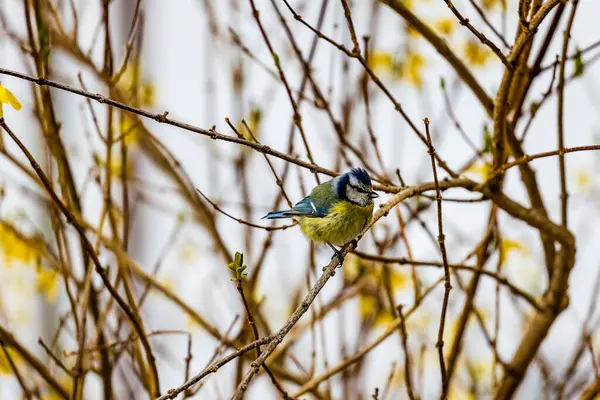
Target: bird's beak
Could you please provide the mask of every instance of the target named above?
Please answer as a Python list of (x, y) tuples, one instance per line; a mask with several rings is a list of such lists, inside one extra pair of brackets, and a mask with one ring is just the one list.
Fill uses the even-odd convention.
[(374, 191), (370, 191), (369, 193), (369, 197), (373, 199), (379, 197), (379, 194)]

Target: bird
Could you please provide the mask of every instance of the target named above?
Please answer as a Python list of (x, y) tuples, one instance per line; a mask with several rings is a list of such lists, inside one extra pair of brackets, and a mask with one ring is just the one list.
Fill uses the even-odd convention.
[(369, 173), (363, 168), (352, 168), (351, 170), (328, 181), (324, 182), (313, 188), (310, 194), (296, 204), (290, 209), (270, 212), (261, 219), (274, 219), (291, 218), (298, 222), (302, 231), (307, 238), (317, 243), (325, 243), (334, 251), (334, 255), (340, 259), (340, 267), (344, 260), (343, 254), (334, 246), (342, 246), (351, 241), (355, 241), (356, 237), (363, 232), (372, 220), (374, 205), (374, 199), (380, 196), (373, 189)]

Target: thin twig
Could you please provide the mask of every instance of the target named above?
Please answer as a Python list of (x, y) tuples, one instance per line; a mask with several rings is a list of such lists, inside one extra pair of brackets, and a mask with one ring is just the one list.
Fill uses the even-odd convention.
[(2, 348), (4, 355), (16, 377), (22, 390), (23, 390), (23, 394), (27, 400), (31, 400), (33, 398), (22, 376), (4, 343), (1, 339), (0, 341), (0, 346)]
[(451, 0), (444, 0), (447, 6), (456, 17), (461, 25), (466, 26), (469, 31), (474, 35), (485, 45), (491, 49), (508, 69), (513, 69), (514, 67), (500, 49), (489, 39), (485, 35), (479, 31), (470, 23), (469, 19), (464, 17), (455, 7)]
[(186, 382), (182, 385), (176, 388), (170, 389), (163, 395), (157, 398), (156, 400), (161, 400), (174, 399), (182, 392), (188, 389), (208, 375), (215, 373), (223, 366), (229, 362), (239, 357), (261, 345), (268, 343), (276, 336), (265, 336), (261, 339), (253, 342), (241, 348), (209, 366)]
[(568, 194), (566, 176), (566, 170), (564, 152), (564, 102), (565, 80), (565, 68), (570, 36), (578, 4), (578, 0), (573, 0), (571, 13), (565, 30), (558, 79), (558, 110), (557, 114), (558, 136), (559, 164), (561, 215), (561, 222), (564, 227), (568, 227)]
[(408, 395), (411, 400), (414, 400), (415, 398), (413, 391), (411, 371), (411, 356), (410, 351), (408, 345), (408, 336), (405, 323), (405, 318), (402, 311), (402, 304), (397, 309), (400, 321), (400, 332), (402, 340), (402, 345), (404, 350), (405, 356), (404, 364), (405, 374), (405, 379), (407, 390)]
[(298, 223), (295, 222), (289, 225), (277, 226), (265, 226), (256, 224), (234, 216), (228, 213), (223, 210), (214, 202), (207, 197), (200, 189), (196, 189), (201, 196), (217, 211), (222, 214), (231, 219), (239, 223), (253, 228), (262, 229), (268, 231), (284, 230), (294, 226)]
[(108, 277), (105, 269), (100, 262), (94, 248), (87, 237), (83, 228), (75, 216), (60, 199), (53, 189), (51, 184), (48, 178), (27, 148), (23, 144), (7, 125), (4, 119), (0, 117), (0, 125), (18, 146), (27, 158), (54, 202), (66, 218), (68, 223), (74, 226), (82, 240), (85, 249), (94, 263), (96, 272), (100, 275), (105, 286), (131, 321), (133, 326), (140, 338), (145, 351), (146, 357), (151, 369), (151, 373), (154, 384), (155, 394), (160, 395), (159, 391), (158, 372), (156, 366), (155, 359), (141, 323), (139, 316), (133, 313), (125, 301), (112, 285)]
[(450, 280), (450, 271), (447, 258), (445, 243), (445, 237), (443, 232), (442, 211), (442, 198), (440, 190), (434, 156), (435, 150), (432, 144), (429, 129), (429, 121), (426, 117), (424, 121), (428, 143), (428, 151), (431, 161), (436, 193), (438, 229), (438, 243), (440, 248), (444, 269), (444, 285), (445, 289), (438, 333), (438, 337), (436, 345), (438, 352), (440, 367), (442, 382), (442, 389), (441, 398), (446, 399), (448, 384), (446, 373), (446, 368), (444, 360), (443, 348), (444, 344), (443, 338), (450, 291), (452, 287)]
[[(242, 285), (242, 281), (238, 280), (236, 286), (236, 288), (242, 300), (246, 313), (248, 324), (250, 325), (255, 341), (259, 341), (260, 337), (258, 331), (255, 321), (245, 297), (244, 292)], [(281, 394), (284, 399), (286, 400), (290, 399), (289, 395), (286, 392), (270, 370), (264, 363), (263, 367), (271, 379), (272, 382), (276, 388)], [(256, 353), (257, 358), (261, 356), (261, 351), (260, 346), (256, 346)]]

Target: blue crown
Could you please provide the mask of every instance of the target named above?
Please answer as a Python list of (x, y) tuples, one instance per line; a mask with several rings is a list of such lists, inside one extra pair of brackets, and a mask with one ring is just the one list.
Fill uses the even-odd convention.
[(366, 186), (372, 186), (372, 183), (369, 175), (365, 169), (361, 168), (352, 168), (349, 174), (353, 176), (363, 184)]

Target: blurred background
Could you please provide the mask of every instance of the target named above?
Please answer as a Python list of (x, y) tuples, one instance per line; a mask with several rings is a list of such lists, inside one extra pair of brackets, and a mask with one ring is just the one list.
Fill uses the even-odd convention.
[[(243, 253), (247, 276), (240, 284), (260, 337), (278, 332), (330, 261), (331, 249), (309, 243), (297, 227), (272, 230), (291, 221), (260, 221), (267, 212), (292, 206), (328, 176), (242, 145), (159, 122), (56, 88), (43, 87), (3, 72), (11, 70), (102, 96), (203, 129), (261, 144), (302, 161), (342, 173), (352, 167), (365, 167), (376, 181), (397, 189), (434, 180), (427, 148), (390, 99), (391, 95), (419, 131), (424, 132), (423, 118), (428, 118), (435, 151), (450, 169), (479, 183), (491, 176), (493, 120), (461, 75), (418, 29), (383, 1), (188, 0), (40, 1), (0, 0), (0, 82), (23, 103), (19, 112), (4, 104), (4, 120), (31, 152), (67, 206), (77, 214), (113, 286), (140, 317), (154, 355), (162, 395), (254, 339), (242, 299), (228, 267), (236, 252)], [(251, 400), (289, 397), (324, 399), (408, 399), (407, 368), (414, 398), (438, 398), (442, 389), (436, 345), (444, 294), (434, 191), (404, 200), (370, 230), (330, 280), (310, 308), (268, 360), (273, 378), (261, 370), (244, 395)], [(2, 131), (0, 166), (0, 385), (0, 399), (36, 398), (135, 399), (152, 398), (151, 373), (137, 331), (95, 272), (74, 227), (67, 224), (18, 146)], [(455, 187), (443, 193), (443, 218), (446, 249), (453, 273), (444, 340), (445, 355), (452, 353), (453, 340), (460, 334), (449, 399), (492, 398), (536, 311), (521, 293), (541, 303), (549, 281), (540, 233), (523, 221), (498, 210), (478, 193)], [(597, 380), (598, 326), (599, 229), (598, 154), (592, 151), (566, 155), (569, 227), (576, 240), (576, 261), (569, 278), (568, 307), (551, 327), (517, 391), (516, 398), (579, 398)], [(559, 107), (563, 107), (565, 147), (600, 144), (599, 2), (579, 0), (566, 53), (563, 106), (558, 105), (559, 60), (573, 3), (569, 1), (553, 29), (556, 7), (540, 25), (528, 58), (531, 67), (551, 28), (555, 31), (520, 108), (506, 116), (527, 155), (556, 150)], [(397, 1), (448, 46), (492, 100), (496, 97), (506, 68), (498, 56), (458, 20), (443, 0)], [(518, 0), (456, 0), (452, 6), (506, 55), (520, 26)], [(252, 350), (195, 384), (178, 398), (229, 399), (257, 356)], [(562, 217), (558, 157), (546, 157), (531, 162), (549, 219), (559, 224)], [(510, 168), (504, 178), (503, 193), (527, 208), (531, 204), (518, 168)], [(491, 271), (473, 284), (477, 245), (493, 230), (482, 268)], [(354, 47), (344, 8), (347, 3), (362, 56), (359, 60), (335, 46)], [(404, 347), (397, 305), (403, 305), (407, 343)], [(386, 203), (394, 193), (383, 191), (375, 206)], [(551, 1), (524, 1), (535, 9)], [(64, 391), (54, 388), (42, 371), (47, 372)], [(462, 317), (467, 301), (473, 301), (466, 320)], [(450, 176), (439, 167), (440, 181)]]

